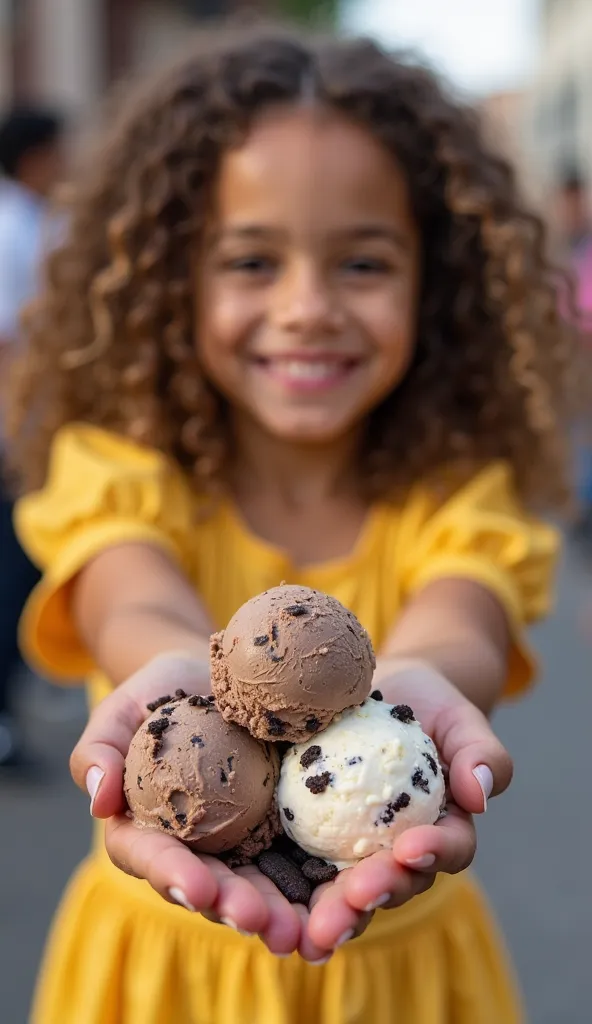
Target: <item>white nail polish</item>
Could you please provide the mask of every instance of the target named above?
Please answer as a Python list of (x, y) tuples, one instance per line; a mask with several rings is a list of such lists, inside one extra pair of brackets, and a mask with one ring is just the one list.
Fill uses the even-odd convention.
[(391, 893), (384, 893), (374, 901), (366, 906), (364, 909), (365, 912), (371, 912), (386, 904), (391, 898)]
[(244, 930), (238, 927), (237, 923), (233, 919), (229, 917), (221, 917), (220, 919), (221, 923), (229, 927), (234, 930), (239, 934), (245, 937), (253, 937), (255, 933)]
[(86, 787), (90, 797), (90, 814), (93, 815), (93, 810), (96, 797), (102, 781), (106, 773), (98, 766), (92, 766), (88, 771), (85, 779)]
[(312, 961), (308, 961), (310, 966), (321, 966), (327, 963), (331, 959), (333, 954), (331, 953), (325, 957), (318, 960)]
[(337, 949), (346, 944), (349, 940), (353, 938), (355, 932), (353, 928), (350, 928), (342, 934), (335, 944), (334, 948)]
[(474, 768), (472, 773), (478, 782), (482, 792), (484, 803), (483, 812), (487, 811), (488, 799), (492, 793), (494, 782), (492, 773), (490, 769), (487, 765), (481, 764)]
[(178, 887), (170, 887), (168, 891), (169, 896), (178, 904), (191, 912), (196, 912), (196, 908), (190, 903), (182, 889)]
[(433, 866), (436, 859), (434, 854), (427, 854), (423, 856), (413, 859), (407, 859), (405, 862), (407, 866), (417, 870), (427, 869)]

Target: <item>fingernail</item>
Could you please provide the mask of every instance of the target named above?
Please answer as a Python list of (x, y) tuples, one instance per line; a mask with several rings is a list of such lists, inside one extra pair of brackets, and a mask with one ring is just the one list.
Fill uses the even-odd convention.
[(281, 959), (285, 959), (289, 958), (294, 954), (290, 953), (277, 953), (277, 952), (273, 954), (276, 958)]
[(168, 891), (169, 896), (178, 904), (191, 912), (196, 912), (196, 908), (190, 903), (182, 889), (178, 887), (170, 887)]
[(354, 929), (350, 928), (342, 934), (335, 944), (334, 949), (337, 949), (342, 946), (346, 943), (351, 939), (352, 939), (355, 933)]
[(320, 959), (313, 961), (309, 961), (310, 966), (320, 966), (325, 964), (331, 959), (333, 954), (331, 952), (330, 954)]
[(420, 870), (430, 868), (435, 863), (436, 857), (432, 854), (426, 854), (426, 855), (413, 859), (407, 859), (405, 862), (408, 866), (416, 870)]
[(472, 773), (478, 782), (482, 792), (484, 803), (483, 812), (487, 811), (488, 799), (492, 793), (494, 781), (492, 773), (490, 769), (487, 765), (481, 764), (475, 767)]
[(97, 796), (100, 785), (104, 777), (105, 773), (102, 769), (97, 766), (93, 766), (88, 771), (86, 777), (86, 787), (91, 799), (90, 808), (90, 814), (93, 815), (94, 804)]
[(253, 937), (255, 933), (239, 928), (236, 922), (232, 918), (228, 917), (221, 917), (220, 919), (221, 923), (229, 927), (234, 930), (239, 934), (245, 937)]
[(371, 912), (377, 909), (387, 903), (391, 898), (391, 893), (384, 893), (374, 901), (366, 906), (364, 909), (365, 912)]

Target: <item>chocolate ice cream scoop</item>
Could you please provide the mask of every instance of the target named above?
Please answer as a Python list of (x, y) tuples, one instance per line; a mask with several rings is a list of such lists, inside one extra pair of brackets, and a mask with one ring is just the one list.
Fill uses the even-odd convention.
[(224, 631), (213, 635), (211, 643), (212, 690), (224, 718), (247, 728), (253, 736), (276, 741), (300, 742), (326, 727), (339, 712), (362, 703), (370, 692), (375, 660), (370, 639), (355, 616), (333, 597), (303, 586), (281, 585), (255, 597), (239, 608)]
[(229, 854), (232, 863), (246, 862), (267, 847), (280, 830), (274, 792), (279, 773), (279, 759), (275, 748), (256, 740), (238, 726), (224, 721), (210, 698), (174, 698), (159, 706), (140, 728), (132, 740), (125, 764), (125, 795), (137, 825), (156, 828), (175, 836), (197, 851), (210, 854)]

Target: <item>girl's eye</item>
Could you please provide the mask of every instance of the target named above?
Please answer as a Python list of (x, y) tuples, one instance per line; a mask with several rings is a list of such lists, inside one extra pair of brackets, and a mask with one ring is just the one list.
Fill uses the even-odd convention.
[(364, 275), (379, 274), (386, 274), (391, 268), (387, 261), (383, 259), (366, 257), (358, 257), (344, 261), (343, 268), (349, 273)]
[(270, 273), (275, 269), (276, 261), (269, 257), (256, 255), (250, 255), (234, 259), (227, 260), (224, 265), (225, 269), (236, 272), (256, 275)]

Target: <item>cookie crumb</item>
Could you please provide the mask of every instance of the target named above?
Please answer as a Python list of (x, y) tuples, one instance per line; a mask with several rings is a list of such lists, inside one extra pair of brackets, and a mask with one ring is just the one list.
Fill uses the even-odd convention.
[(175, 696), (179, 699), (185, 699), (187, 696), (186, 692), (181, 688), (179, 688), (175, 690)]
[(303, 768), (306, 769), (316, 761), (322, 757), (322, 751), (320, 745), (313, 745), (306, 750), (302, 755), (300, 759), (300, 763)]
[(311, 716), (305, 721), (305, 726), (308, 732), (315, 732), (319, 729), (321, 724), (318, 718)]
[(212, 702), (209, 697), (205, 697), (198, 695), (192, 695), (188, 700), (188, 705), (194, 707), (207, 708), (211, 708)]
[(298, 604), (287, 606), (284, 610), (286, 613), (294, 617), (299, 617), (308, 614), (308, 609), (304, 605)]
[(384, 700), (383, 695), (381, 691), (377, 689), (371, 692), (370, 697), (372, 699), (380, 702)]
[(287, 820), (291, 822), (294, 821), (295, 816), (293, 812), (290, 808), (286, 807), (282, 810)]
[(427, 778), (421, 770), (418, 767), (413, 773), (411, 781), (414, 787), (420, 789), (429, 795), (430, 791), (429, 784)]
[(193, 746), (197, 746), (200, 748), (204, 748), (204, 742), (201, 736), (197, 735), (193, 735), (190, 741)]
[(266, 645), (269, 641), (269, 635), (260, 635), (253, 638), (253, 642), (254, 646), (261, 647)]
[(143, 776), (139, 775), (137, 777), (137, 785), (138, 789), (143, 790), (142, 781), (142, 777)]
[(221, 767), (220, 772), (220, 780), (222, 784), (227, 784), (228, 782), (228, 778), (224, 770)]
[(306, 779), (305, 784), (312, 794), (322, 794), (330, 784), (332, 780), (332, 775), (328, 772), (324, 772), (316, 776), (311, 776)]
[(346, 763), (349, 766), (353, 766), (357, 764), (362, 762), (363, 760), (362, 756), (358, 755), (353, 757), (352, 757), (347, 760)]
[(265, 715), (268, 725), (268, 729), (269, 735), (276, 736), (281, 736), (285, 734), (286, 725), (283, 721), (271, 712), (266, 712)]
[(438, 775), (438, 765), (435, 758), (431, 754), (427, 752), (423, 752), (423, 755), (436, 778)]
[(403, 792), (395, 801), (387, 804), (385, 809), (379, 818), (379, 821), (387, 825), (391, 824), (394, 819), (396, 813), (410, 805), (411, 799), (408, 793)]
[(302, 866), (302, 872), (306, 878), (314, 884), (319, 885), (330, 881), (334, 879), (338, 873), (338, 868), (333, 864), (328, 863), (320, 858), (315, 857), (311, 857), (306, 860)]
[(407, 705), (401, 704), (403, 705), (397, 705), (391, 708), (390, 715), (398, 720), (403, 724), (408, 724), (416, 720), (413, 710)]
[(147, 709), (151, 712), (153, 712), (163, 705), (169, 703), (172, 699), (171, 695), (167, 695), (158, 698), (154, 701), (151, 702), (146, 705)]
[(180, 812), (175, 815), (176, 822), (177, 821), (181, 826), (185, 826), (187, 822), (187, 816), (184, 812)]
[(271, 880), (290, 903), (301, 903), (307, 905), (311, 895), (311, 885), (297, 865), (280, 853), (272, 851), (263, 851), (256, 860), (259, 870)]
[(159, 820), (160, 824), (163, 829), (169, 830), (172, 828), (171, 823), (168, 819), (163, 818), (159, 816), (158, 820)]
[(166, 718), (162, 718), (151, 722), (147, 725), (147, 730), (149, 734), (155, 737), (160, 738), (165, 730), (169, 727), (170, 721)]

